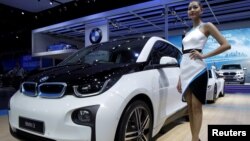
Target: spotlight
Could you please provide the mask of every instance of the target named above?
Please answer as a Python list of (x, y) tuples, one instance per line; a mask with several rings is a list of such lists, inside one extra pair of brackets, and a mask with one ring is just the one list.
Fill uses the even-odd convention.
[(163, 9), (161, 15), (162, 16), (166, 15), (165, 14), (165, 9)]
[(111, 19), (110, 22), (113, 27), (119, 29), (118, 23), (115, 19)]
[(54, 0), (50, 0), (50, 5), (53, 5)]

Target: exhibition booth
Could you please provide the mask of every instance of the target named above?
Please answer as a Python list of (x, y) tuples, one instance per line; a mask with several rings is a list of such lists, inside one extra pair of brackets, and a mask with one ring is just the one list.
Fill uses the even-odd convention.
[[(134, 137), (134, 132), (137, 122), (141, 122), (141, 129), (137, 131), (142, 140), (145, 132), (146, 139), (156, 136), (164, 125), (187, 115), (187, 105), (181, 101), (182, 97), (178, 93), (176, 88), (180, 72), (180, 62), (182, 58), (182, 40), (184, 36), (191, 28), (192, 24), (186, 14), (186, 7), (189, 1), (163, 0), (153, 0), (129, 6), (93, 14), (32, 30), (31, 37), (31, 54), (20, 56), (20, 64), (27, 73), (20, 79), (11, 76), (9, 72), (16, 64), (16, 60), (12, 59), (0, 60), (7, 75), (0, 74), (0, 117), (8, 116), (10, 131), (13, 136), (21, 139), (27, 137), (45, 140), (99, 141), (120, 140), (128, 140)], [(218, 1), (203, 1), (204, 6), (203, 18), (204, 22), (214, 22), (231, 46), (231, 49), (223, 53), (204, 60), (207, 65), (209, 80), (213, 82), (207, 86), (207, 101), (213, 101), (207, 105), (214, 104), (216, 108), (217, 99), (222, 99), (229, 94), (241, 94), (248, 95), (250, 91), (250, 25), (249, 2), (239, 2), (235, 7), (234, 3)], [(219, 44), (214, 38), (210, 36), (202, 53), (207, 53), (218, 48)], [(230, 10), (237, 10), (231, 8), (239, 8), (243, 6), (240, 12), (230, 16)], [(140, 116), (140, 121), (136, 121), (138, 116)], [(106, 130), (108, 125), (110, 130)]]

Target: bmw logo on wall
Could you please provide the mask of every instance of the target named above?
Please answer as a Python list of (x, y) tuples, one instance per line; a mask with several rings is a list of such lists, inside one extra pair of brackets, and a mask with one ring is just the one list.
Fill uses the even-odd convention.
[(100, 42), (102, 39), (102, 33), (101, 29), (97, 28), (95, 28), (91, 30), (89, 37), (91, 43), (93, 44), (100, 43)]

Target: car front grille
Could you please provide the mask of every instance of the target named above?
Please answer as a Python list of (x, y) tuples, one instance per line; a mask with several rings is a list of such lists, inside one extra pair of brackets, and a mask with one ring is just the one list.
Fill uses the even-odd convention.
[(37, 89), (36, 91), (37, 87), (37, 83), (33, 82), (24, 82), (23, 84), (22, 82), (21, 88), (21, 92), (26, 95), (35, 97), (36, 95), (37, 97)]
[(226, 76), (230, 75), (233, 76), (237, 74), (234, 72), (224, 72), (223, 75)]
[(57, 98), (62, 97), (65, 92), (67, 85), (66, 83), (52, 82), (48, 83), (43, 83), (38, 86), (39, 97), (40, 96), (46, 98)]
[(22, 87), (21, 92), (26, 95), (29, 96), (34, 96), (32, 97), (39, 96), (45, 98), (59, 98), (63, 96), (66, 90), (67, 85), (66, 83), (58, 82), (49, 82), (43, 83), (39, 85), (36, 84), (38, 83), (32, 82), (24, 82), (22, 85)]

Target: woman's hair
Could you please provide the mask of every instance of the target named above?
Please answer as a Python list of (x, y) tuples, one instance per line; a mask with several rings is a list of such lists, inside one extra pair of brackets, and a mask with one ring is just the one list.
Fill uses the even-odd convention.
[(200, 0), (191, 0), (190, 3), (193, 2), (197, 2), (201, 8), (202, 10), (203, 8), (202, 4)]

